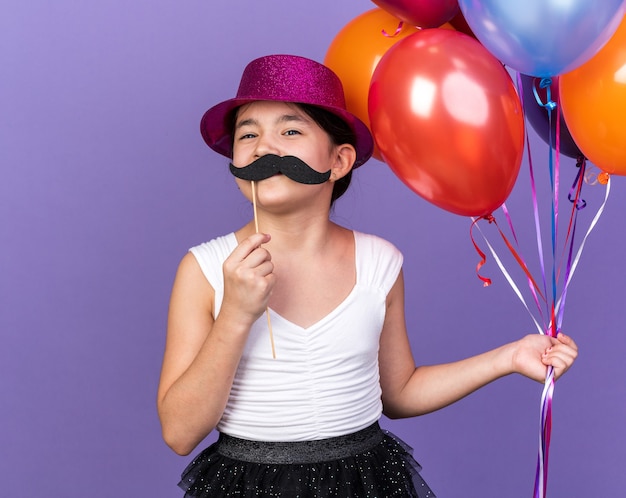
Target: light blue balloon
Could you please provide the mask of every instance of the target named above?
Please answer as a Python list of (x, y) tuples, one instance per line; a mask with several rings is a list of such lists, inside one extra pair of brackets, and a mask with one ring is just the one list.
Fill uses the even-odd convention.
[(626, 1), (622, 0), (459, 0), (459, 6), (468, 24), (479, 41), (498, 59), (507, 66), (524, 74), (540, 77), (556, 76), (572, 70), (589, 60), (610, 39), (622, 20), (626, 11)]

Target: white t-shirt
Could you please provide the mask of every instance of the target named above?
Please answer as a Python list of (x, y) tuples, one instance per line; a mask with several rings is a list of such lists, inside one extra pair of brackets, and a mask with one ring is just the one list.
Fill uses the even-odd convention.
[[(355, 241), (356, 283), (350, 294), (333, 311), (307, 329), (294, 324), (269, 309), (276, 354), (275, 360), (272, 355), (267, 319), (264, 314), (253, 326), (237, 371), (225, 411), (217, 427), (219, 431), (244, 439), (268, 441), (296, 441), (322, 439), (352, 433), (369, 426), (381, 417), (382, 407), (378, 362), (379, 339), (385, 316), (387, 295), (399, 275), (403, 258), (397, 248), (383, 238), (354, 231)], [(235, 234), (231, 233), (190, 249), (215, 292), (215, 315), (219, 314), (223, 296), (223, 281), (222, 264), (237, 245)]]

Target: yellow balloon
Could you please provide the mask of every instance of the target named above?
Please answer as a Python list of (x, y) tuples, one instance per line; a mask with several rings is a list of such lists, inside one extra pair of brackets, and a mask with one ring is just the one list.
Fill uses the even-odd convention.
[(571, 135), (581, 151), (592, 163), (609, 174), (626, 175), (626, 16), (611, 39), (606, 43), (594, 57), (581, 66), (559, 77), (560, 95), (563, 115)]

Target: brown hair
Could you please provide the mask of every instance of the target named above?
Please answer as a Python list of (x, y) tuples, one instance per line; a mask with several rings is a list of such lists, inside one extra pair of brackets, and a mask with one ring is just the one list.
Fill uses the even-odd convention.
[[(298, 104), (300, 108), (316, 122), (330, 137), (334, 145), (349, 144), (356, 148), (356, 137), (350, 126), (340, 118), (334, 114), (319, 107), (305, 104)], [(351, 182), (352, 170), (350, 170), (345, 176), (335, 181), (331, 198), (331, 205), (346, 192)]]

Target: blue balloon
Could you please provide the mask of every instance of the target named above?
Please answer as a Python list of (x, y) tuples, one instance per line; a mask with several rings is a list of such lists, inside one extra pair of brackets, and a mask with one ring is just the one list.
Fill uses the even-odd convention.
[(524, 74), (540, 77), (556, 76), (577, 68), (596, 54), (615, 32), (626, 12), (626, 2), (621, 0), (459, 0), (459, 5), (467, 23), (477, 38), (496, 58), (509, 67)]

